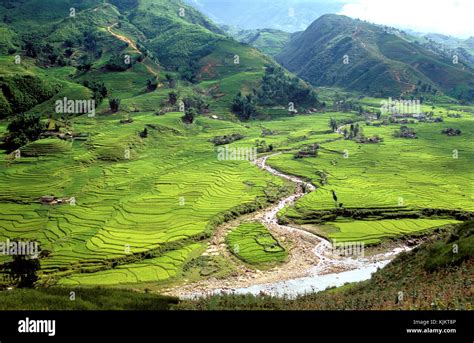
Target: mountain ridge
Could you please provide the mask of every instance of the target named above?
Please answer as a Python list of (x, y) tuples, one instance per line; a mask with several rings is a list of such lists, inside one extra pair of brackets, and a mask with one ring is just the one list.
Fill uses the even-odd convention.
[(281, 64), (315, 86), (335, 86), (380, 96), (395, 96), (416, 95), (415, 90), (421, 86), (439, 94), (443, 93), (465, 100), (474, 100), (474, 72), (468, 65), (453, 65), (450, 60), (438, 55), (411, 41), (401, 31), (338, 15), (329, 14), (322, 16), (312, 23), (306, 31), (293, 37), (276, 59)]

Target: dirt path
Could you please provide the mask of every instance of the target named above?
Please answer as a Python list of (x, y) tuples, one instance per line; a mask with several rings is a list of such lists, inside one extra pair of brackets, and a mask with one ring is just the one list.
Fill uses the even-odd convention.
[(107, 27), (107, 31), (115, 37), (120, 40), (126, 43), (136, 52), (141, 55), (142, 54), (139, 50), (136, 44), (132, 40), (127, 37), (113, 32), (112, 29), (113, 28), (119, 24), (117, 23), (115, 23)]

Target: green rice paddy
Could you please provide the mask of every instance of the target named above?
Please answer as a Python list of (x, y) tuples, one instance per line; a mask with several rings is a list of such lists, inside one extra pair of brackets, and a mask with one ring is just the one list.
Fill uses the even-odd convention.
[[(309, 180), (319, 188), (281, 212), (280, 217), (300, 224), (314, 224), (315, 213), (336, 208), (331, 191), (336, 191), (338, 202), (348, 209), (372, 209), (395, 213), (428, 209), (474, 211), (473, 142), (474, 119), (471, 112), (464, 112), (463, 118), (447, 118), (445, 107), (436, 108), (435, 113), (442, 112), (445, 122), (411, 124), (420, 138), (412, 140), (392, 137), (400, 125), (362, 126), (366, 135), (381, 135), (385, 142), (378, 144), (361, 144), (346, 140), (328, 129), (329, 119), (357, 119), (356, 113), (319, 113), (289, 117), (283, 108), (266, 108), (269, 119), (242, 123), (199, 116), (193, 125), (184, 125), (181, 120), (182, 113), (154, 114), (168, 96), (169, 89), (162, 85), (154, 92), (146, 91), (146, 80), (151, 76), (144, 64), (137, 64), (124, 73), (90, 72), (87, 78), (102, 80), (113, 95), (121, 98), (122, 111), (112, 115), (107, 109), (107, 99), (98, 107), (96, 117), (79, 116), (70, 120), (75, 132), (83, 134), (79, 140), (68, 142), (54, 138), (42, 139), (21, 148), (21, 158), (13, 159), (11, 155), (1, 154), (0, 162), (0, 240), (15, 239), (36, 240), (49, 255), (41, 260), (43, 280), (64, 285), (109, 285), (172, 282), (180, 279), (184, 267), (203, 252), (205, 244), (219, 223), (263, 205), (289, 186), (287, 182), (259, 169), (248, 161), (220, 161), (211, 138), (237, 133), (244, 137), (230, 147), (252, 148), (261, 140), (281, 154), (271, 157), (267, 162), (274, 168)], [(233, 117), (228, 106), (238, 91), (249, 91), (263, 74), (262, 60), (256, 64), (253, 54), (260, 54), (254, 49), (244, 49), (239, 56), (240, 64), (233, 64), (234, 53), (222, 41), (216, 51), (200, 63), (202, 67), (209, 66), (209, 72), (195, 88), (209, 93), (212, 114), (222, 118)], [(427, 230), (454, 222), (452, 218), (361, 220), (349, 222), (347, 217), (328, 220), (321, 225), (327, 237), (341, 241), (355, 240), (376, 244), (383, 239)], [(236, 256), (247, 264), (259, 266), (284, 262), (287, 253), (265, 227), (257, 223), (246, 223), (232, 230), (228, 237), (229, 248), (239, 245)], [(7, 74), (34, 74), (52, 82), (59, 82), (63, 88), (52, 99), (30, 110), (48, 116), (55, 100), (66, 96), (71, 99), (90, 97), (90, 91), (69, 79), (77, 72), (71, 67), (40, 69), (28, 60), (21, 66), (15, 65), (10, 57), (0, 57), (0, 63)], [(322, 144), (317, 158), (293, 159), (295, 152), (311, 144)], [(52, 196), (61, 199), (74, 197), (76, 204), (45, 205), (40, 202), (42, 196)], [(451, 137), (441, 134), (441, 129), (449, 127), (462, 129), (462, 136)], [(183, 95), (193, 91), (178, 84), (178, 91)], [(0, 134), (6, 132), (7, 122), (0, 121)], [(147, 127), (148, 137), (143, 139), (138, 134)], [(119, 123), (124, 118), (133, 118), (133, 123)], [(321, 173), (327, 175), (327, 183), (321, 180)], [(8, 257), (0, 256), (1, 263)]]
[(431, 229), (457, 223), (458, 221), (446, 219), (389, 219), (385, 220), (360, 220), (350, 221), (328, 222), (327, 225), (331, 227), (326, 230), (329, 231), (327, 237), (338, 242), (363, 242), (366, 244), (371, 244), (380, 243), (383, 238), (391, 238), (403, 235), (411, 235)]
[(272, 264), (285, 261), (287, 256), (287, 252), (273, 236), (265, 226), (257, 222), (251, 222), (247, 223), (244, 223), (231, 231), (227, 237), (227, 243), (228, 247), (233, 254), (243, 261), (252, 265)]

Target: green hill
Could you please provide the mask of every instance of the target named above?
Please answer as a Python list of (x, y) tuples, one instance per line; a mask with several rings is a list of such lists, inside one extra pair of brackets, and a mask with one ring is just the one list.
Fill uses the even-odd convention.
[(295, 36), (276, 58), (281, 64), (304, 79), (317, 86), (335, 86), (384, 97), (405, 95), (426, 96), (443, 93), (464, 100), (474, 100), (474, 71), (463, 64), (454, 65), (451, 60), (426, 49), (422, 46), (411, 41), (400, 31), (337, 15), (325, 15), (314, 22), (305, 32)]
[(291, 35), (290, 33), (278, 30), (272, 29), (241, 30), (233, 30), (229, 28), (227, 31), (237, 40), (243, 43), (248, 44), (258, 49), (267, 55), (274, 56), (281, 52), (287, 43), (290, 39)]

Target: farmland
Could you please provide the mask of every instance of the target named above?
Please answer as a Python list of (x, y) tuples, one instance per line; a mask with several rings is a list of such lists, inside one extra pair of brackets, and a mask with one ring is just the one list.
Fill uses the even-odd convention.
[[(439, 91), (431, 94), (421, 108), (424, 113), (432, 112), (425, 121), (408, 118), (404, 124), (385, 114), (377, 116), (381, 99), (375, 91), (364, 94), (333, 88), (314, 88), (253, 47), (236, 42), (196, 10), (176, 0), (88, 1), (70, 18), (68, 5), (59, 0), (51, 0), (50, 10), (35, 21), (29, 20), (32, 10), (49, 6), (39, 0), (26, 0), (7, 10), (15, 20), (3, 32), (20, 36), (23, 47), (14, 45), (14, 39), (4, 38), (0, 60), (0, 240), (38, 241), (41, 250), (37, 286), (135, 288), (162, 292), (187, 286), (194, 288), (193, 282), (219, 282), (225, 286), (228, 279), (254, 282), (258, 272), (279, 281), (281, 269), (297, 278), (323, 259), (313, 251), (331, 241), (364, 243), (377, 248), (445, 230), (474, 217), (474, 145), (474, 107)], [(55, 111), (55, 102), (62, 99), (95, 101), (94, 115)], [(236, 158), (219, 159), (219, 148), (257, 150), (257, 162)], [(10, 127), (18, 118), (37, 119), (38, 135)], [(0, 288), (12, 286), (2, 279), (12, 256), (0, 255)], [(342, 134), (355, 124), (371, 141), (362, 141)], [(406, 130), (414, 137), (406, 138), (400, 132)], [(179, 14), (184, 5), (186, 16)]]
[(227, 238), (227, 243), (230, 250), (239, 258), (245, 262), (256, 265), (277, 262), (283, 262), (285, 259), (287, 254), (285, 250), (280, 244), (262, 224), (254, 222), (244, 223), (230, 232)]
[[(269, 189), (275, 192), (285, 185), (285, 181), (260, 170), (247, 161), (218, 161), (215, 149), (209, 141), (214, 136), (240, 132), (245, 138), (230, 144), (235, 147), (254, 147), (256, 140), (264, 140), (282, 153), (267, 160), (271, 166), (286, 173), (301, 176), (318, 186), (317, 190), (301, 198), (294, 207), (286, 207), (280, 214), (280, 219), (317, 229), (323, 236), (340, 241), (363, 241), (369, 244), (377, 243), (384, 238), (415, 233), (455, 222), (452, 217), (430, 218), (407, 220), (386, 220), (354, 221), (342, 217), (319, 221), (313, 215), (323, 210), (331, 211), (335, 207), (331, 194), (333, 189), (346, 209), (363, 209), (395, 214), (408, 213), (422, 209), (437, 209), (472, 211), (472, 174), (468, 168), (474, 157), (471, 145), (473, 120), (470, 116), (459, 119), (446, 118), (443, 124), (424, 123), (412, 124), (419, 134), (419, 140), (394, 139), (393, 132), (398, 126), (364, 126), (364, 133), (384, 136), (384, 142), (376, 145), (357, 143), (345, 140), (328, 129), (329, 118), (345, 119), (354, 118), (354, 114), (328, 113), (252, 122), (246, 125), (201, 117), (191, 126), (181, 124), (179, 112), (160, 116), (145, 112), (130, 115), (134, 123), (119, 124), (122, 115), (74, 118), (75, 130), (88, 133), (88, 141), (68, 143), (55, 139), (40, 140), (22, 148), (23, 157), (15, 161), (5, 155), (2, 165), (1, 189), (2, 213), (0, 223), (2, 239), (11, 238), (34, 239), (51, 254), (41, 262), (45, 279), (65, 285), (108, 285), (159, 282), (179, 279), (185, 264), (202, 253), (207, 238), (212, 236), (212, 231), (235, 207), (245, 212), (245, 207), (264, 206)], [(253, 228), (245, 237), (239, 257), (248, 263), (284, 261), (284, 254), (268, 254), (256, 249), (254, 235), (264, 228)], [(320, 142), (322, 148), (317, 158), (294, 159), (293, 155), (300, 147)], [(45, 195), (76, 199), (76, 205), (41, 205), (38, 200)], [(450, 126), (460, 127), (464, 134), (458, 137), (449, 137), (440, 133), (441, 129)], [(229, 237), (230, 246), (234, 245), (240, 231), (250, 229), (244, 226), (238, 228)], [(150, 134), (147, 139), (139, 139), (138, 132), (148, 126)], [(327, 183), (321, 187), (319, 170), (329, 175)], [(460, 158), (454, 159), (451, 152), (456, 148)], [(347, 148), (350, 158), (344, 158), (343, 153)], [(272, 133), (262, 138), (263, 130)], [(128, 159), (124, 155), (127, 150), (131, 153)]]

